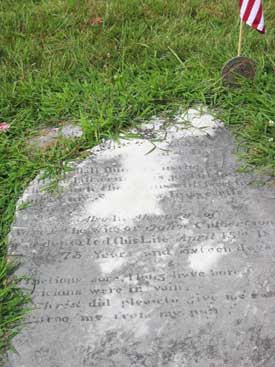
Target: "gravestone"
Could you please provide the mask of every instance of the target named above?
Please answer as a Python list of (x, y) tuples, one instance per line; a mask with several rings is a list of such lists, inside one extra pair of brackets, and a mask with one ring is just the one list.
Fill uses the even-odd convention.
[[(154, 119), (136, 132), (140, 135), (134, 139), (123, 138), (117, 143), (108, 141), (91, 150), (88, 158), (74, 165), (72, 170), (60, 184), (59, 193), (51, 194), (42, 189), (46, 182), (38, 178), (31, 183), (20, 201), (10, 235), (10, 254), (20, 258), (22, 262), (20, 273), (28, 276), (22, 286), (33, 290), (34, 307), (23, 330), (13, 341), (18, 354), (9, 355), (9, 367), (266, 367), (274, 367), (275, 345), (275, 210), (273, 189), (250, 185), (252, 177), (236, 172), (237, 165), (232, 138), (226, 130), (206, 112), (201, 115), (197, 110), (189, 110), (187, 114), (178, 116), (172, 121)], [(25, 209), (19, 210), (23, 202)]]

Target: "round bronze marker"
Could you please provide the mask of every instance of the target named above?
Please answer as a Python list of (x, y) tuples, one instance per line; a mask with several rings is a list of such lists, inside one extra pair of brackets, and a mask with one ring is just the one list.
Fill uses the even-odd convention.
[(254, 80), (256, 73), (256, 63), (252, 60), (243, 56), (239, 56), (232, 59), (226, 63), (222, 70), (222, 78), (224, 86), (236, 88), (240, 86), (240, 82), (241, 78), (245, 78), (249, 80)]

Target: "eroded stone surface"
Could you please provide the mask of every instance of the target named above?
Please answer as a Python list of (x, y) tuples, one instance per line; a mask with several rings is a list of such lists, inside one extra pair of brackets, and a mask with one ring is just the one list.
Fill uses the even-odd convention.
[[(187, 116), (178, 116), (173, 126), (157, 119), (144, 126), (145, 136), (155, 139), (151, 142), (145, 139), (122, 140), (120, 144), (108, 142), (93, 149), (89, 157), (75, 167), (62, 183), (60, 193), (56, 196), (40, 191), (45, 183), (35, 179), (20, 200), (30, 204), (26, 209), (18, 211), (10, 236), (11, 252), (22, 257), (25, 261), (20, 271), (31, 276), (33, 280), (25, 281), (25, 286), (34, 287), (34, 302), (37, 308), (29, 317), (28, 324), (14, 342), (19, 354), (10, 356), (10, 367), (191, 367), (273, 367), (275, 351), (275, 296), (274, 245), (275, 223), (274, 190), (249, 186), (250, 176), (237, 174), (233, 143), (227, 131), (209, 115), (200, 116), (192, 109)], [(187, 127), (182, 121), (187, 119), (192, 123)]]
[(54, 144), (60, 137), (63, 138), (69, 139), (70, 138), (74, 138), (81, 137), (83, 133), (81, 127), (75, 125), (69, 124), (59, 127), (49, 128), (45, 128), (40, 130), (38, 135), (29, 140), (29, 144), (43, 149), (47, 148)]

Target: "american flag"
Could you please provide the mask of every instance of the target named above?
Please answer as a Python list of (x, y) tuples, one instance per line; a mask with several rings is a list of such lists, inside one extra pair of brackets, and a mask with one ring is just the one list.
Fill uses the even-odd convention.
[(263, 13), (262, 0), (240, 0), (240, 16), (243, 21), (260, 32), (263, 33), (265, 32), (264, 17)]

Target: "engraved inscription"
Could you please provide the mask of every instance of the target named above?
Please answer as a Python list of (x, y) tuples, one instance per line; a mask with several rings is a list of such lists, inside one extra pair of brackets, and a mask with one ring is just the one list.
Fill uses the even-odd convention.
[(157, 120), (152, 126), (160, 138), (154, 150), (151, 142), (145, 139), (130, 140), (112, 144), (108, 142), (96, 148), (91, 156), (75, 166), (66, 176), (57, 195), (48, 194), (41, 189), (48, 182), (37, 179), (24, 194), (22, 200), (29, 203), (25, 210), (18, 211), (10, 236), (11, 254), (24, 259), (20, 272), (29, 276), (22, 281), (23, 287), (33, 290), (34, 309), (30, 314), (25, 328), (15, 341), (18, 354), (10, 356), (10, 366), (77, 367), (236, 367), (273, 366), (275, 351), (275, 248), (274, 244), (275, 224), (274, 190), (249, 185), (252, 177), (235, 172), (237, 167), (232, 139), (224, 129), (217, 129), (216, 122), (208, 115), (199, 116), (192, 109), (188, 115), (194, 126), (189, 130), (177, 120), (177, 124), (169, 127)]

